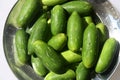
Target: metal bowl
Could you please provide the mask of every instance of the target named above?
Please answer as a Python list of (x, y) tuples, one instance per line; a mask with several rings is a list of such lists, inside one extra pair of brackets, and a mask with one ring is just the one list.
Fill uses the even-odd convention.
[[(18, 78), (18, 79), (23, 80), (43, 80), (43, 78), (38, 76), (29, 65), (25, 65), (21, 67), (16, 66), (14, 60), (14, 53), (13, 38), (17, 29), (12, 25), (7, 22), (8, 21), (7, 19), (4, 29), (3, 40), (3, 44), (4, 50), (8, 63), (10, 67), (14, 73)], [(105, 0), (88, 0), (93, 6), (94, 9), (97, 16), (99, 17), (100, 21), (101, 21), (105, 24), (108, 29), (109, 33), (109, 37), (114, 37), (120, 44), (120, 36), (119, 38), (120, 30), (120, 16), (116, 10), (114, 8), (109, 1)], [(112, 64), (108, 70), (104, 73), (100, 74), (95, 74), (97, 75), (93, 76), (92, 80), (107, 80), (112, 79), (113, 75), (114, 77), (116, 72), (117, 74), (119, 70), (117, 69), (120, 69), (120, 56), (119, 51), (120, 53), (119, 49), (120, 50), (118, 46), (118, 50), (115, 56), (114, 57)], [(10, 15), (12, 11), (13, 10), (11, 10)], [(98, 21), (97, 19), (96, 21)], [(8, 17), (9, 19), (9, 16)]]

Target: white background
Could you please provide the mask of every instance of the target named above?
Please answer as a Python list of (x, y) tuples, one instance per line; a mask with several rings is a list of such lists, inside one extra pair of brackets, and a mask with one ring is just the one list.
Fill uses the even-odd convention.
[[(2, 44), (3, 40), (2, 42), (3, 38), (2, 40), (3, 35), (3, 31), (5, 22), (8, 15), (11, 9), (17, 0), (0, 0), (0, 80), (18, 80), (13, 73), (9, 67), (7, 62), (5, 58), (5, 56), (3, 50), (3, 42)], [(120, 4), (119, 6), (120, 0), (110, 0), (115, 7), (120, 11)], [(120, 77), (116, 79), (117, 80), (119, 80), (120, 78)]]
[(0, 80), (18, 80), (14, 75), (10, 68), (9, 67), (7, 62), (5, 58), (5, 56), (3, 50), (3, 42), (2, 44), (3, 40), (2, 42), (3, 32), (3, 30), (6, 19), (8, 15), (8, 14), (13, 6), (17, 0), (0, 0)]

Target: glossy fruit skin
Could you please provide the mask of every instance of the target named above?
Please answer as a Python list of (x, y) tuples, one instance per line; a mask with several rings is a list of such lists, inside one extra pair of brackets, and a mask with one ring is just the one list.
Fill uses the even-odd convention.
[(74, 11), (69, 18), (67, 24), (67, 30), (68, 42), (68, 46), (69, 50), (74, 51), (80, 51), (78, 50), (82, 47), (83, 35), (83, 29), (82, 20), (78, 13), (75, 11)]
[(62, 33), (66, 31), (66, 21), (67, 23), (66, 13), (64, 9), (64, 7), (63, 9), (61, 5), (56, 5), (56, 7), (55, 5), (51, 11), (51, 31), (53, 35), (55, 35), (59, 33)]
[(82, 56), (83, 63), (85, 66), (85, 67), (89, 68), (93, 67), (96, 63), (98, 56), (98, 49), (99, 43), (98, 36), (99, 38), (98, 33), (98, 31), (94, 23), (90, 23), (87, 27), (84, 32), (83, 41)]
[(66, 34), (62, 33), (60, 33), (54, 36), (48, 41), (48, 45), (49, 45), (54, 48), (54, 49), (59, 51), (63, 49), (63, 48), (66, 44), (67, 42), (67, 38)]
[(61, 55), (70, 63), (76, 63), (81, 61), (82, 60), (82, 56), (78, 53), (76, 53), (70, 50), (66, 50), (68, 51), (61, 52)]
[(42, 0), (42, 3), (47, 6), (52, 6), (60, 4), (66, 2), (68, 0)]
[(40, 40), (36, 41), (33, 43), (34, 47), (33, 47), (36, 54), (42, 61), (44, 65), (47, 69), (56, 73), (61, 73), (65, 72), (66, 68), (65, 70), (65, 65), (67, 64), (66, 60), (61, 56), (59, 56), (61, 55), (57, 53), (54, 49), (44, 42)]
[(108, 38), (108, 31), (106, 27), (103, 23), (99, 23), (95, 26), (99, 29), (100, 37), (101, 37), (100, 40), (100, 45), (103, 46), (103, 45)]
[(83, 63), (82, 61), (81, 63), (79, 63), (78, 67), (77, 65), (76, 74), (76, 80), (90, 80), (90, 69), (86, 68)]
[(20, 12), (19, 10), (19, 14), (16, 19), (17, 27), (22, 28), (26, 28), (26, 27), (32, 20), (32, 18), (33, 20), (36, 14), (37, 16), (37, 12), (38, 14), (41, 9), (42, 11), (42, 7), (39, 5), (41, 5), (39, 1), (37, 0), (26, 0), (22, 6)]
[(115, 53), (117, 49), (118, 43), (114, 38), (110, 38), (108, 39), (107, 39), (102, 49), (102, 51), (98, 60), (95, 70), (97, 73), (101, 73), (107, 70), (111, 63), (113, 59)]
[(49, 72), (43, 64), (40, 58), (36, 57), (35, 58), (32, 54), (31, 58), (31, 62), (33, 69), (37, 75), (42, 76), (44, 76)]
[(92, 5), (86, 1), (71, 1), (69, 2), (68, 2), (62, 5), (65, 10), (69, 13), (71, 14), (73, 11), (77, 11), (80, 15), (85, 15), (83, 16), (88, 15), (91, 13), (92, 9)]
[(85, 16), (84, 19), (87, 24), (93, 23), (92, 17), (90, 16)]
[(28, 36), (26, 32), (22, 29), (19, 30), (18, 29), (15, 35), (15, 39), (14, 37), (15, 41), (14, 39), (15, 43), (14, 41), (15, 45), (15, 52), (14, 56), (16, 65), (21, 66), (27, 63), (28, 59), (27, 50), (27, 46)]
[(28, 42), (28, 54), (30, 55), (34, 53), (33, 46), (32, 46), (35, 41), (38, 40), (45, 40), (45, 36), (47, 29), (47, 19), (42, 17), (42, 15), (36, 22), (33, 26), (33, 29), (30, 35)]
[(75, 72), (72, 70), (71, 69), (67, 70), (65, 73), (61, 74), (58, 74), (51, 72), (46, 75), (45, 80), (74, 80), (75, 78)]

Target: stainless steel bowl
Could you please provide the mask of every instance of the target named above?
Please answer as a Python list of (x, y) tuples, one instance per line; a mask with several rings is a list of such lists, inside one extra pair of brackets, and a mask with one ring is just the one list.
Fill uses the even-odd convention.
[[(14, 26), (7, 23), (8, 19), (4, 28), (3, 42), (4, 50), (4, 51), (9, 65), (12, 70), (17, 77), (21, 80), (43, 80), (43, 78), (38, 76), (39, 75), (36, 75), (32, 68), (30, 67), (32, 66), (27, 65), (21, 66), (23, 67), (18, 67), (15, 65), (14, 58), (13, 53), (14, 55), (13, 39), (14, 36), (17, 29)], [(109, 1), (105, 0), (88, 0), (92, 5), (93, 3), (93, 6), (97, 16), (101, 19), (100, 20), (101, 21), (107, 26), (109, 33), (109, 37), (114, 37), (120, 44), (120, 36), (119, 38), (120, 32), (120, 16), (119, 14), (114, 8)], [(105, 73), (101, 74), (95, 74), (97, 75), (93, 76), (93, 79), (91, 80), (107, 80), (111, 79), (112, 80), (116, 73), (120, 73), (118, 72), (120, 69), (120, 56), (119, 51), (120, 53), (119, 48), (114, 58), (112, 63), (113, 63), (110, 67)], [(12, 11), (13, 10), (11, 10), (10, 15)], [(99, 21), (99, 20), (97, 20), (95, 21)]]

